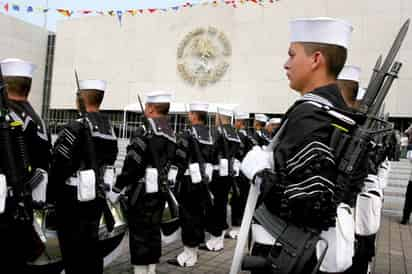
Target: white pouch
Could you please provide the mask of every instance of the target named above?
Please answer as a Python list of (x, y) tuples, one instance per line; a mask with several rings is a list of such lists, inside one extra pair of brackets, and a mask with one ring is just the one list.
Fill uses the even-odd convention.
[(96, 178), (94, 170), (90, 169), (88, 170), (83, 170), (78, 172), (78, 182), (77, 191), (78, 201), (83, 202), (91, 201), (95, 199), (96, 197)]
[(173, 182), (174, 185), (176, 182), (176, 180), (178, 172), (178, 167), (177, 167), (173, 165), (171, 165), (169, 169), (168, 176), (168, 181)]
[(206, 163), (205, 166), (205, 173), (209, 180), (209, 182), (212, 181), (214, 168), (213, 169), (213, 165), (210, 163)]
[(224, 177), (224, 176), (228, 176), (229, 174), (229, 163), (228, 159), (226, 159), (222, 158), (221, 160), (220, 158), (219, 165), (219, 176)]
[(110, 187), (111, 190), (114, 184), (115, 178), (115, 171), (114, 167), (110, 167), (112, 166), (105, 168), (103, 177), (104, 183)]
[(7, 182), (6, 177), (4, 174), (0, 174), (0, 214), (4, 213), (5, 209), (7, 194)]
[(412, 150), (408, 150), (407, 153), (406, 158), (411, 161), (412, 161)]
[(48, 175), (46, 171), (40, 169), (36, 169), (38, 170), (42, 173), (43, 179), (37, 186), (36, 188), (32, 190), (32, 197), (33, 201), (40, 202), (46, 202), (46, 196), (48, 180)]
[[(356, 216), (355, 220), (356, 234), (363, 236), (367, 236), (375, 234), (378, 232), (380, 225), (382, 205), (382, 192), (378, 189), (373, 190), (369, 188), (369, 192), (364, 192), (358, 195), (356, 203)], [(372, 191), (376, 193), (369, 193)], [(380, 195), (376, 195), (377, 192)]]
[(146, 193), (156, 193), (159, 191), (158, 186), (158, 172), (156, 168), (146, 168), (145, 179), (145, 189)]
[(235, 159), (233, 163), (233, 167), (234, 173), (236, 177), (240, 175), (241, 162), (239, 160)]
[[(336, 273), (337, 272), (343, 272), (349, 268), (352, 264), (352, 258), (354, 254), (355, 230), (355, 226), (351, 209), (348, 205), (341, 203), (338, 207), (337, 211), (336, 226), (330, 228), (326, 231), (322, 231), (320, 236), (328, 242), (328, 249), (325, 257), (320, 267), (320, 271)], [(324, 248), (322, 242), (319, 242), (317, 246), (317, 257), (319, 258)]]
[(189, 169), (191, 180), (193, 184), (196, 184), (200, 183), (202, 179), (200, 169), (199, 163), (193, 163), (189, 164)]

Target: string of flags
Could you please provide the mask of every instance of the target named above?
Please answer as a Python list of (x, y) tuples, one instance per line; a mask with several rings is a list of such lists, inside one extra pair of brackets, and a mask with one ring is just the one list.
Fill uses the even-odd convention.
[(27, 5), (9, 2), (4, 2), (0, 1), (0, 11), (2, 10), (7, 13), (12, 12), (39, 13), (47, 13), (56, 12), (62, 16), (66, 17), (88, 15), (102, 15), (117, 16), (120, 22), (123, 15), (135, 16), (141, 14), (147, 14), (160, 13), (174, 11), (178, 11), (182, 9), (195, 7), (196, 6), (206, 5), (213, 6), (219, 6), (226, 5), (235, 8), (248, 4), (259, 5), (263, 7), (268, 4), (272, 4), (280, 0), (217, 0), (213, 1), (209, 1), (197, 3), (190, 3), (188, 2), (178, 6), (174, 6), (166, 8), (129, 9), (125, 10), (94, 10), (88, 9), (80, 10), (76, 10), (61, 8), (54, 9), (37, 6)]

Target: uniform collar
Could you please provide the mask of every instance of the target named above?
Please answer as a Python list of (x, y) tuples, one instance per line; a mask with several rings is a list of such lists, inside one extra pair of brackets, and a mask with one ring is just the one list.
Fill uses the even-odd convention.
[(347, 109), (348, 108), (343, 98), (337, 85), (335, 84), (330, 84), (328, 85), (322, 86), (310, 92), (311, 93), (320, 96), (324, 98), (330, 102), (337, 108), (343, 109)]

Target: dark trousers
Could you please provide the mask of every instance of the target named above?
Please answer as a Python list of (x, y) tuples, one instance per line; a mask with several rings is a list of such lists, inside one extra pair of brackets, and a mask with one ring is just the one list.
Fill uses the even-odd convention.
[(239, 188), (239, 196), (235, 195), (232, 195), (231, 198), (230, 202), (231, 208), (231, 214), (232, 226), (238, 226), (238, 228), (241, 224), (248, 196), (250, 184), (247, 178), (241, 175), (242, 176), (237, 177), (237, 184)]
[(355, 253), (353, 259), (353, 263), (351, 267), (344, 274), (367, 274), (368, 268), (369, 263), (375, 255), (375, 244), (376, 234), (368, 236), (364, 236), (356, 235), (355, 238)]
[[(103, 256), (98, 243), (99, 239), (98, 235), (100, 219), (102, 215), (102, 211), (97, 200), (86, 202), (79, 202), (76, 200), (77, 194), (72, 190), (65, 191), (57, 202), (56, 209), (58, 236), (59, 241), (66, 274), (77, 274), (82, 273), (95, 274), (99, 274), (103, 273)], [(64, 186), (67, 188), (73, 188), (70, 186)]]
[(28, 273), (25, 267), (27, 257), (23, 253), (29, 251), (27, 246), (27, 242), (22, 239), (28, 235), (22, 235), (23, 231), (21, 231), (19, 227), (9, 219), (5, 221), (5, 218), (0, 218), (0, 273), (5, 274), (11, 274), (20, 273), (24, 274)]
[(142, 194), (138, 199), (135, 205), (129, 205), (128, 219), (129, 229), (129, 234), (131, 261), (132, 265), (146, 265), (158, 263), (161, 256), (161, 224), (163, 211), (165, 207), (165, 201), (163, 195), (159, 191), (158, 193), (148, 194)]
[(214, 205), (206, 214), (206, 230), (211, 234), (216, 237), (221, 236), (222, 232), (228, 228), (227, 219), (227, 212), (228, 196), (230, 189), (232, 185), (231, 182), (232, 178), (228, 177), (219, 177), (217, 175), (210, 185), (210, 189), (214, 197)]
[(402, 221), (407, 223), (408, 222), (409, 222), (410, 215), (412, 211), (412, 181), (409, 181), (407, 187), (405, 198)]
[(200, 244), (204, 242), (205, 219), (205, 215), (204, 196), (202, 192), (204, 190), (200, 184), (193, 184), (191, 181), (190, 176), (185, 176), (182, 181), (182, 185), (179, 197), (180, 197), (180, 204), (181, 208), (180, 213), (180, 217), (182, 232), (182, 241), (185, 246), (196, 247)]

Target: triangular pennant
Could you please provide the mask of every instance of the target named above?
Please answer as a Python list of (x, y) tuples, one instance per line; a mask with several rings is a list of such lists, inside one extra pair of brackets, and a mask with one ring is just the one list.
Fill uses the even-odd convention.
[(9, 10), (9, 5), (7, 2), (4, 6), (5, 11), (8, 12)]
[(12, 4), (12, 10), (16, 11), (20, 11), (20, 9), (19, 5), (15, 4)]
[(117, 10), (116, 13), (120, 26), (122, 25), (122, 18), (123, 12), (121, 10)]
[(127, 10), (127, 12), (133, 16), (135, 16), (137, 14), (137, 10), (133, 9), (131, 10)]
[(28, 6), (27, 9), (27, 11), (28, 13), (33, 12), (33, 7), (32, 6)]
[(149, 12), (152, 13), (156, 12), (158, 10), (155, 8), (151, 8), (153, 9), (148, 9)]
[(57, 9), (57, 12), (62, 15), (68, 17), (72, 16), (71, 15), (71, 11), (70, 10), (62, 9)]

